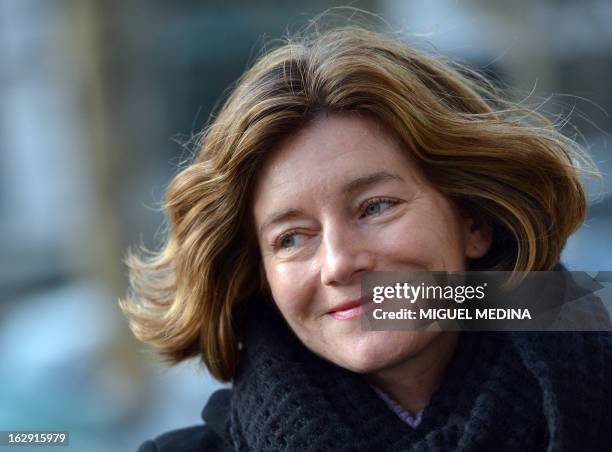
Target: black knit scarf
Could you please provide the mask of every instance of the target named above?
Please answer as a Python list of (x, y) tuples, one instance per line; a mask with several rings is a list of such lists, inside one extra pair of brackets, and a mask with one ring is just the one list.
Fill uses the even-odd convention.
[(610, 354), (611, 341), (609, 333), (476, 333), (462, 332), (454, 355), (446, 370), (441, 386), (433, 394), (419, 426), (414, 429), (402, 422), (360, 376), (321, 359), (305, 348), (275, 310), (259, 304), (250, 316), (238, 373), (235, 378), (228, 429), (235, 450), (274, 451), (278, 450), (307, 451), (573, 451), (612, 450), (612, 392), (607, 386), (612, 385)]

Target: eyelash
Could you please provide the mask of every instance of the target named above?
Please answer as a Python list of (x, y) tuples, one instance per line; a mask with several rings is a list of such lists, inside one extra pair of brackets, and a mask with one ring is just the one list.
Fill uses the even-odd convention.
[[(374, 205), (378, 203), (389, 203), (391, 208), (398, 203), (398, 201), (390, 198), (374, 198), (366, 201), (361, 205), (360, 210), (363, 216), (369, 206)], [(298, 229), (294, 229), (286, 232), (281, 235), (274, 241), (270, 244), (274, 250), (282, 249), (282, 242), (287, 238), (299, 233)], [(379, 214), (374, 214), (369, 216), (375, 216)], [(359, 217), (362, 218), (362, 216)]]
[(299, 232), (297, 229), (295, 229), (286, 232), (279, 236), (271, 245), (275, 250), (282, 249), (282, 244), (285, 239), (285, 238), (290, 237), (294, 235)]
[[(366, 212), (368, 207), (379, 203), (388, 203), (390, 204), (389, 208), (392, 207), (398, 203), (398, 201), (390, 198), (373, 198), (375, 199), (370, 199), (365, 201), (362, 205), (360, 210), (364, 213)], [(373, 215), (377, 215), (379, 214), (375, 214)]]

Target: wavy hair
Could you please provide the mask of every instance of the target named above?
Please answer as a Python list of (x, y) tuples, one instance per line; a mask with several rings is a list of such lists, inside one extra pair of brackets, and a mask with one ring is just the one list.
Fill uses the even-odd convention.
[(321, 113), (364, 114), (388, 127), (435, 187), (463, 210), (493, 228), (493, 244), (486, 256), (470, 263), (468, 268), (486, 270), (550, 270), (556, 263), (569, 235), (585, 220), (586, 198), (579, 178), (581, 170), (592, 168), (589, 158), (574, 141), (561, 134), (550, 121), (536, 111), (506, 100), (484, 77), (466, 67), (414, 49), (399, 38), (350, 25), (291, 39), (263, 56), (242, 76), (215, 118), (203, 132), (196, 158), (174, 177), (167, 190), (165, 205), (169, 226), (165, 245), (155, 253), (133, 252), (128, 254), (131, 290), (120, 303), (137, 338), (152, 345), (171, 363), (199, 355), (213, 376), (224, 382), (233, 378), (239, 356), (240, 325), (236, 314), (248, 300), (267, 289), (252, 224), (249, 197), (257, 170), (274, 145)]

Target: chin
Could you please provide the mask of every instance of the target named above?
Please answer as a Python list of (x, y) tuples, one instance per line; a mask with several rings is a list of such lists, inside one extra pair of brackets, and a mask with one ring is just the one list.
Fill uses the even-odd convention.
[(357, 373), (365, 374), (378, 372), (403, 363), (413, 358), (426, 348), (439, 333), (435, 332), (393, 331), (372, 331), (363, 334), (338, 348), (340, 352), (326, 358), (340, 366)]

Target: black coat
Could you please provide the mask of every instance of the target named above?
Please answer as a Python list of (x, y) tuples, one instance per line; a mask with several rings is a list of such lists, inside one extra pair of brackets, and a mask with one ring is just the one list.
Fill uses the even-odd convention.
[(221, 389), (212, 394), (202, 412), (202, 418), (206, 424), (176, 430), (165, 433), (152, 440), (147, 441), (140, 446), (137, 452), (200, 452), (204, 451), (217, 452), (229, 452), (233, 450), (224, 428), (228, 419), (230, 408), (231, 389)]

